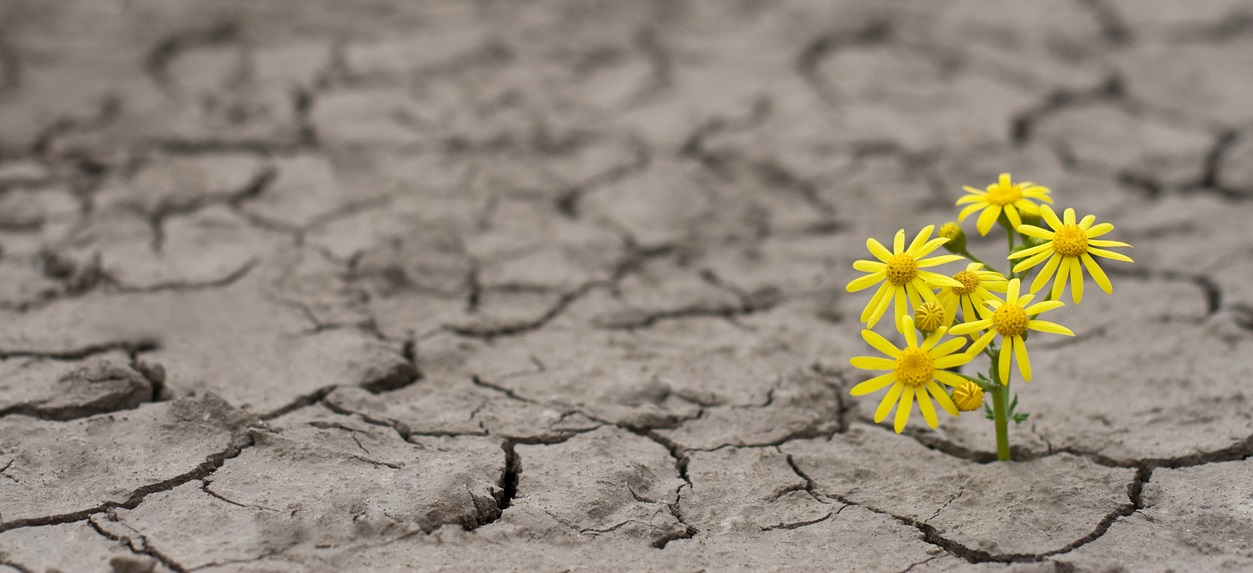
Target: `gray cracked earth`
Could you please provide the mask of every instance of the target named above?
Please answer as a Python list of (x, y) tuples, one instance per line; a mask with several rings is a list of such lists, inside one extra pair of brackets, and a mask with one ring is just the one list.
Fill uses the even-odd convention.
[[(0, 29), (0, 571), (536, 570), (1205, 571), (1253, 569), (1253, 106), (1253, 3), (1246, 0), (883, 3), (842, 1), (313, 1), (1, 0)], [(856, 318), (866, 297), (842, 292), (866, 239), (951, 219), (962, 184), (984, 185), (1003, 170), (1054, 188), (1058, 203), (1115, 223), (1138, 263), (1109, 266), (1117, 290), (1056, 314), (1078, 337), (1032, 344), (1036, 382), (1017, 386), (1031, 420), (1012, 429), (1017, 463), (993, 463), (991, 425), (972, 414), (898, 436), (869, 420), (875, 401), (846, 395), (865, 375), (846, 360), (865, 351)], [(973, 242), (977, 252), (997, 252), (993, 238)]]

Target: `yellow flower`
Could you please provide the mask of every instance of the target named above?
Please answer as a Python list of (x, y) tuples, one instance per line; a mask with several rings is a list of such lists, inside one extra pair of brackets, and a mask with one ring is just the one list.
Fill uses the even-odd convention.
[(968, 380), (964, 380), (964, 384), (954, 387), (952, 398), (959, 410), (965, 412), (976, 410), (982, 406), (984, 394), (983, 389), (977, 384)]
[(905, 230), (899, 230), (894, 237), (892, 252), (872, 237), (867, 240), (867, 248), (879, 261), (858, 260), (853, 263), (853, 269), (871, 274), (850, 281), (846, 286), (847, 292), (856, 292), (883, 282), (863, 311), (860, 318), (871, 329), (884, 314), (889, 304), (895, 301), (894, 323), (898, 324), (901, 317), (908, 316), (906, 305), (907, 300), (915, 309), (924, 301), (937, 301), (931, 287), (960, 286), (956, 281), (944, 275), (921, 269), (963, 259), (958, 255), (945, 255), (922, 259), (949, 240), (940, 238), (928, 240), (935, 226), (931, 225), (924, 228), (917, 234), (906, 250), (905, 245)]
[(922, 332), (929, 334), (933, 332), (941, 326), (948, 326), (945, 322), (945, 309), (936, 301), (927, 301), (915, 308), (914, 321), (918, 329)]
[(876, 410), (874, 419), (877, 424), (886, 418), (893, 405), (897, 405), (893, 429), (898, 433), (904, 429), (916, 398), (925, 421), (933, 430), (938, 424), (935, 409), (928, 393), (951, 415), (958, 416), (959, 412), (953, 401), (937, 381), (955, 387), (967, 381), (958, 375), (944, 370), (968, 363), (974, 355), (958, 352), (965, 343), (964, 338), (955, 338), (937, 345), (947, 329), (941, 327), (927, 337), (919, 348), (913, 320), (907, 316), (900, 320), (899, 330), (904, 333), (907, 344), (906, 348), (898, 348), (882, 336), (868, 329), (862, 331), (863, 340), (890, 358), (856, 356), (849, 361), (856, 368), (875, 371), (890, 371), (853, 386), (850, 392), (852, 396), (860, 396), (891, 386)]
[(983, 210), (977, 221), (977, 228), (980, 234), (986, 236), (995, 222), (1003, 211), (1015, 229), (1022, 223), (1019, 211), (1027, 215), (1038, 215), (1040, 209), (1029, 199), (1034, 199), (1047, 203), (1052, 203), (1049, 189), (1029, 182), (1012, 183), (1010, 173), (1001, 173), (997, 183), (988, 185), (986, 191), (967, 186), (963, 188), (969, 193), (957, 200), (956, 205), (971, 204), (959, 213), (960, 222), (976, 211)]
[[(985, 302), (994, 298), (991, 292), (1004, 293), (1008, 283), (1002, 275), (994, 271), (982, 270), (983, 264), (971, 262), (964, 269), (951, 277), (961, 284), (958, 286), (942, 287), (937, 299), (944, 308), (945, 326), (949, 327), (953, 324), (958, 308), (962, 310), (965, 321), (979, 320), (981, 316), (976, 310), (984, 308)], [(972, 332), (972, 339), (976, 337)]]
[(1092, 255), (1130, 263), (1132, 259), (1120, 253), (1106, 250), (1098, 247), (1131, 247), (1125, 242), (1096, 239), (1113, 230), (1114, 226), (1108, 223), (1103, 223), (1093, 226), (1094, 216), (1089, 214), (1076, 224), (1074, 209), (1069, 208), (1064, 211), (1064, 220), (1059, 220), (1054, 211), (1046, 205), (1042, 205), (1041, 214), (1053, 231), (1049, 231), (1033, 225), (1023, 225), (1017, 228), (1021, 234), (1047, 241), (1042, 244), (1010, 254), (1009, 259), (1028, 258), (1015, 265), (1013, 272), (1020, 272), (1033, 267), (1048, 259), (1048, 261), (1031, 284), (1030, 291), (1037, 291), (1058, 271), (1051, 292), (1051, 299), (1060, 299), (1069, 275), (1073, 302), (1077, 304), (1081, 301), (1083, 290), (1082, 266), (1086, 268), (1101, 289), (1108, 294), (1112, 293), (1112, 284)]
[(966, 248), (966, 237), (963, 230), (958, 222), (950, 221), (941, 225), (937, 233), (939, 237), (946, 238), (950, 241), (944, 245), (948, 251), (960, 253)]
[(992, 310), (980, 308), (984, 319), (965, 323), (951, 328), (949, 332), (953, 334), (967, 334), (987, 329), (986, 333), (976, 340), (967, 351), (972, 357), (982, 351), (991, 341), (994, 336), (999, 334), (1002, 339), (998, 368), (1001, 384), (1007, 384), (1010, 370), (1011, 359), (1015, 357), (1024, 380), (1029, 382), (1032, 376), (1030, 363), (1023, 335), (1029, 329), (1044, 332), (1075, 336), (1068, 328), (1055, 323), (1033, 319), (1040, 314), (1061, 307), (1064, 303), (1054, 300), (1030, 304), (1035, 294), (1020, 295), (1020, 279), (1009, 280), (1005, 302), (993, 295), (986, 303)]

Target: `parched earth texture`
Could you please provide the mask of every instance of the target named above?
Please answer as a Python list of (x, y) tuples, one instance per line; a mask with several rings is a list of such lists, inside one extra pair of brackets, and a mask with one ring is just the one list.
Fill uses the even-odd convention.
[[(1109, 0), (903, 2), (696, 0), (672, 1), (0, 0), (0, 571), (542, 570), (1133, 571), (1253, 571), (1253, 2)], [(871, 420), (876, 397), (850, 398), (848, 388), (869, 376), (847, 363), (866, 351), (857, 318), (869, 295), (843, 292), (867, 239), (952, 219), (962, 185), (986, 185), (1004, 170), (1052, 188), (1059, 203), (1114, 223), (1137, 263), (1108, 263), (1115, 294), (1090, 289), (1082, 307), (1055, 311), (1077, 337), (1031, 340), (1036, 380), (1015, 386), (1031, 419), (1012, 428), (1015, 463), (994, 463), (992, 426), (978, 414), (947, 419), (933, 432), (916, 417), (903, 436)], [(971, 244), (990, 259), (1003, 241), (995, 234)]]

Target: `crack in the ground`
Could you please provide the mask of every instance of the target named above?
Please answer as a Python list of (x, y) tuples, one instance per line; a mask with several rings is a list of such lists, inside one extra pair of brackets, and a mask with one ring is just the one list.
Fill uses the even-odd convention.
[(115, 292), (127, 294), (142, 294), (173, 291), (186, 292), (224, 288), (234, 285), (249, 275), (261, 262), (257, 257), (249, 260), (238, 268), (221, 277), (199, 281), (171, 281), (142, 286), (133, 286), (122, 284), (117, 285)]
[(803, 527), (817, 524), (823, 522), (836, 515), (837, 511), (830, 511), (821, 517), (810, 520), (805, 520), (794, 522), (782, 522), (773, 525), (761, 527), (762, 532), (782, 529), (785, 530), (791, 530)]
[(832, 88), (820, 72), (822, 62), (839, 50), (853, 47), (875, 45), (888, 41), (893, 35), (892, 22), (885, 20), (871, 22), (857, 30), (850, 32), (839, 31), (825, 34), (810, 42), (796, 59), (795, 68), (805, 82), (821, 100), (833, 105), (837, 100)]
[(8, 350), (0, 349), (0, 359), (21, 358), (39, 358), (62, 361), (74, 361), (86, 359), (97, 355), (120, 351), (130, 354), (135, 354), (153, 351), (160, 347), (155, 339), (142, 338), (138, 339), (99, 343), (77, 348), (58, 351), (47, 351), (16, 349)]
[(61, 514), (21, 519), (0, 523), (0, 532), (21, 528), (70, 523), (84, 520), (90, 516), (114, 509), (133, 509), (139, 506), (148, 495), (171, 490), (190, 481), (201, 480), (219, 469), (228, 460), (236, 457), (244, 450), (256, 444), (250, 430), (246, 429), (233, 437), (224, 451), (208, 455), (206, 460), (187, 472), (159, 482), (143, 486), (132, 491), (124, 502), (108, 501), (90, 508)]
[(278, 178), (278, 171), (275, 167), (268, 165), (238, 190), (225, 193), (202, 195), (182, 202), (162, 202), (150, 213), (141, 211), (148, 219), (152, 234), (151, 247), (154, 252), (162, 253), (165, 241), (165, 224), (172, 218), (189, 216), (211, 206), (220, 205), (235, 207), (247, 200), (259, 196)]
[(1068, 108), (1096, 102), (1114, 100), (1124, 97), (1125, 91), (1123, 79), (1118, 73), (1111, 73), (1097, 87), (1077, 90), (1067, 88), (1059, 89), (1047, 95), (1041, 103), (1014, 116), (1011, 121), (1011, 141), (1021, 146), (1031, 140), (1036, 125), (1048, 117)]
[[(820, 494), (845, 504), (860, 507), (877, 514), (883, 515), (916, 529), (922, 534), (924, 542), (937, 546), (948, 553), (972, 563), (1005, 563), (1040, 562), (1050, 557), (1070, 552), (1101, 537), (1117, 519), (1128, 516), (1143, 507), (1142, 496), (1143, 485), (1151, 478), (1152, 468), (1138, 469), (1132, 482), (1127, 485), (1128, 502), (1109, 513), (1097, 523), (1092, 532), (1060, 548), (1040, 553), (1025, 553), (993, 554), (987, 551), (972, 548), (942, 535), (940, 530), (924, 521), (905, 516), (897, 515), (883, 509), (854, 501), (841, 494), (823, 491)], [(787, 453), (787, 461), (794, 472), (806, 482), (808, 491), (818, 491), (815, 482), (800, 468), (791, 455)]]
[(128, 530), (133, 531), (138, 540), (129, 536), (115, 534), (102, 526), (91, 516), (85, 519), (86, 524), (98, 534), (105, 538), (119, 543), (133, 554), (137, 556), (145, 556), (155, 560), (176, 573), (187, 573), (188, 569), (164, 553), (154, 548), (144, 535), (119, 521), (113, 511), (109, 509), (102, 513), (104, 519), (117, 523)]
[(1104, 38), (1111, 46), (1120, 47), (1128, 45), (1134, 40), (1134, 36), (1123, 18), (1114, 7), (1105, 0), (1079, 0), (1078, 5), (1088, 10), (1100, 27)]
[(752, 294), (735, 305), (709, 305), (702, 303), (680, 308), (649, 312), (641, 315), (612, 317), (597, 320), (595, 325), (612, 330), (634, 330), (648, 328), (664, 321), (691, 318), (707, 317), (718, 318), (735, 318), (769, 310), (777, 305), (783, 300), (778, 290), (767, 289)]
[(627, 276), (637, 271), (647, 260), (671, 255), (675, 249), (671, 244), (645, 248), (639, 246), (627, 237), (626, 242), (627, 252), (616, 264), (609, 277), (590, 280), (569, 291), (563, 292), (548, 309), (535, 318), (502, 324), (446, 324), (443, 329), (463, 337), (478, 338), (489, 341), (497, 338), (522, 335), (537, 331), (562, 314), (567, 308), (580, 299), (598, 289), (613, 289)]
[(223, 21), (201, 29), (183, 31), (174, 34), (159, 42), (148, 54), (144, 60), (144, 70), (157, 85), (168, 92), (173, 91), (173, 81), (169, 74), (169, 66), (177, 58), (185, 52), (198, 48), (223, 46), (238, 41), (241, 34), (241, 24), (233, 21)]
[(626, 179), (636, 174), (644, 172), (651, 165), (652, 159), (651, 149), (646, 143), (637, 137), (631, 136), (626, 141), (631, 150), (632, 158), (629, 162), (614, 166), (602, 172), (591, 176), (570, 186), (560, 193), (554, 202), (558, 213), (570, 218), (578, 218), (581, 213), (580, 203), (591, 193), (598, 189)]

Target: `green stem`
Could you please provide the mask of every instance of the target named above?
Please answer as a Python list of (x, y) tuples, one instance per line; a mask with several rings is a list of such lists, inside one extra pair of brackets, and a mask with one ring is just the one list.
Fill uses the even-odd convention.
[(999, 461), (1010, 461), (1010, 450), (1008, 436), (1008, 414), (1009, 392), (1009, 380), (1001, 381), (998, 367), (1000, 353), (999, 349), (992, 358), (991, 369), (992, 378), (996, 385), (996, 389), (992, 391), (993, 409), (997, 446), (997, 457)]

